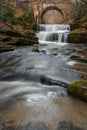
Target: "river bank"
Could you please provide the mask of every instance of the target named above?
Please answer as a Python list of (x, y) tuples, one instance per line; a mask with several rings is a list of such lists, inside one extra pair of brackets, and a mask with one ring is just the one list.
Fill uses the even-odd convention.
[(20, 32), (12, 31), (4, 30), (6, 31), (0, 31), (0, 35), (1, 39), (0, 44), (0, 52), (10, 51), (14, 50), (14, 47), (17, 46), (28, 46), (36, 44), (38, 44), (38, 39), (39, 38), (35, 37), (35, 33), (33, 33), (29, 32), (29, 31), (24, 33), (24, 34)]

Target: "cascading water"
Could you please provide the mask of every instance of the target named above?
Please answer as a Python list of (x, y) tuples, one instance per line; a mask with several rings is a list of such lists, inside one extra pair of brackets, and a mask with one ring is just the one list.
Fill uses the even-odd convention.
[(70, 27), (67, 23), (67, 25), (63, 24), (56, 24), (52, 25), (48, 24), (49, 25), (44, 24), (40, 24), (39, 26), (39, 30), (37, 34), (36, 35), (39, 39), (39, 43), (45, 43), (43, 44), (48, 43), (67, 43), (68, 35), (70, 31)]

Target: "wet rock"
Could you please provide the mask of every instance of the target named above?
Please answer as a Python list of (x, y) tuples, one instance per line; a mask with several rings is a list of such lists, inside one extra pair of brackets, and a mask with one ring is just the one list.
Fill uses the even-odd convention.
[(55, 56), (59, 55), (55, 52), (53, 53), (51, 54)]
[(42, 76), (40, 80), (41, 83), (49, 85), (58, 85), (63, 87), (67, 87), (68, 85), (68, 84), (61, 81), (55, 80), (48, 77)]
[(82, 62), (87, 63), (87, 59), (85, 58), (79, 58), (78, 61)]
[(77, 127), (77, 126), (70, 122), (62, 121), (64, 122), (60, 122), (58, 126), (57, 130), (86, 130), (83, 128)]
[(87, 80), (81, 80), (77, 81), (71, 84), (68, 88), (68, 93), (75, 97), (87, 102)]
[(86, 72), (87, 74), (87, 65), (81, 64), (76, 64), (73, 66), (73, 70), (74, 69), (78, 71)]
[(76, 43), (87, 44), (87, 33), (70, 33), (68, 38), (68, 42), (71, 43)]
[(33, 47), (32, 50), (34, 52), (39, 52), (39, 50), (37, 46), (35, 47)]
[(84, 55), (84, 57), (80, 55), (75, 55), (71, 56), (72, 61), (73, 60), (77, 60), (81, 62), (87, 63), (87, 59), (86, 59)]
[(25, 38), (21, 38), (17, 39), (16, 43), (15, 44), (15, 45), (20, 46), (25, 45), (25, 46), (29, 45), (38, 44), (38, 39), (35, 37), (32, 38), (34, 39), (30, 38), (31, 39)]
[(75, 52), (72, 56), (71, 54), (71, 59), (76, 60), (82, 62), (87, 63), (87, 48), (85, 46), (84, 48), (80, 47), (81, 48), (74, 48), (74, 52)]
[(44, 54), (46, 54), (46, 50), (41, 50), (40, 52)]
[(80, 58), (80, 56), (76, 55), (71, 56), (71, 59), (74, 60), (79, 60)]
[(11, 46), (7, 45), (1, 45), (0, 43), (0, 52), (13, 51), (15, 49)]
[(48, 129), (43, 123), (37, 122), (39, 123), (35, 122), (30, 122), (32, 123), (29, 123), (20, 130), (48, 130)]

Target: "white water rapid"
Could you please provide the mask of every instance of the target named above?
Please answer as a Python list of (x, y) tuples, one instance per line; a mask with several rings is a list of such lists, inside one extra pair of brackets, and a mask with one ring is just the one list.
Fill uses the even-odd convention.
[(43, 44), (54, 43), (60, 44), (65, 43), (69, 42), (68, 41), (68, 35), (70, 31), (70, 25), (66, 24), (68, 25), (62, 24), (53, 24), (55, 25), (47, 24), (41, 24), (40, 23), (39, 27), (38, 31), (39, 30), (37, 34), (36, 35), (39, 39), (39, 43)]

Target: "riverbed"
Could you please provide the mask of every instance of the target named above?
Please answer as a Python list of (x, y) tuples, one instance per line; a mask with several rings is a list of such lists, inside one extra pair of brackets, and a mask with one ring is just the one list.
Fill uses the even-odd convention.
[[(65, 42), (67, 35), (65, 35), (64, 41), (60, 42), (62, 38), (62, 34), (59, 34), (59, 42), (56, 36), (56, 42), (52, 41), (45, 41), (37, 45), (32, 46), (28, 47), (18, 47), (13, 51), (8, 52), (0, 53), (0, 130), (87, 130), (87, 103), (75, 98), (71, 97), (67, 92), (67, 87), (73, 82), (82, 78), (82, 75), (86, 73), (86, 69), (87, 65), (86, 60), (86, 52), (87, 46), (83, 44), (78, 44), (78, 45)], [(38, 48), (38, 52), (32, 52), (33, 48)], [(85, 48), (85, 54), (83, 52)], [(52, 36), (52, 34), (48, 36)], [(79, 58), (77, 57), (79, 54)], [(53, 33), (54, 36), (54, 30)], [(64, 34), (63, 30), (62, 31)], [(42, 38), (42, 33), (41, 36)]]

